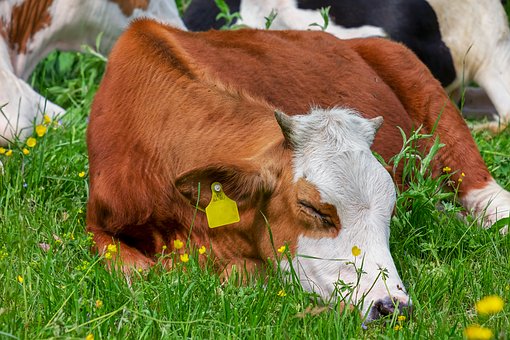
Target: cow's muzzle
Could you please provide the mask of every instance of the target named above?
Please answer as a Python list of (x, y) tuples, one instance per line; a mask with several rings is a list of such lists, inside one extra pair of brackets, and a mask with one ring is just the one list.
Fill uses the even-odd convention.
[(368, 322), (396, 313), (400, 314), (409, 315), (412, 313), (412, 306), (410, 300), (404, 301), (395, 298), (385, 297), (387, 298), (377, 300), (373, 305), (370, 310), (369, 314), (366, 321)]

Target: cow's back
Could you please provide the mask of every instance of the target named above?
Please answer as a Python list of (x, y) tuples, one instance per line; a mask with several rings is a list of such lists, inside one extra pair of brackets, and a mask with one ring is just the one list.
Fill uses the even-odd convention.
[[(253, 95), (260, 97), (288, 114), (304, 114), (313, 106), (325, 107), (342, 106), (356, 109), (366, 117), (371, 118), (381, 115), (385, 117), (385, 123), (376, 137), (375, 150), (388, 159), (401, 149), (401, 140), (397, 125), (409, 132), (414, 125), (394, 91), (376, 71), (356, 52), (357, 40), (340, 40), (331, 35), (320, 32), (268, 31), (241, 30), (230, 32), (212, 31), (198, 34), (176, 31), (172, 33), (175, 40), (186, 52), (191, 60), (205, 70), (205, 74), (229, 86), (242, 89)], [(373, 53), (384, 53), (382, 47), (392, 50), (406, 48), (395, 43), (384, 42), (380, 39), (362, 39), (363, 44), (372, 43), (377, 50)], [(403, 69), (411, 69), (414, 65), (400, 64)], [(377, 141), (384, 140), (384, 144)]]

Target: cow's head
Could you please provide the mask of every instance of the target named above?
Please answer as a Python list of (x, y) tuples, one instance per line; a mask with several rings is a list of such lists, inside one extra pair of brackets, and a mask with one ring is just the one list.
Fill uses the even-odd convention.
[[(382, 117), (368, 120), (349, 109), (335, 108), (330, 110), (314, 109), (307, 115), (289, 116), (279, 112), (275, 113), (278, 124), (285, 138), (284, 142), (274, 143), (275, 136), (261, 136), (262, 145), (255, 140), (244, 143), (247, 149), (253, 147), (256, 151), (252, 157), (230, 154), (230, 164), (209, 165), (179, 177), (175, 186), (191, 201), (198, 195), (194, 188), (199, 181), (203, 184), (201, 205), (206, 205), (211, 196), (207, 192), (211, 182), (219, 181), (224, 184), (225, 193), (238, 202), (242, 221), (230, 226), (209, 231), (215, 253), (222, 258), (269, 258), (275, 253), (265, 224), (267, 219), (276, 248), (288, 242), (292, 256), (292, 265), (305, 289), (318, 293), (326, 299), (336, 296), (345, 297), (345, 301), (355, 304), (363, 302), (363, 310), (371, 320), (393, 312), (397, 305), (401, 308), (408, 305), (409, 300), (396, 269), (389, 250), (389, 227), (396, 196), (393, 182), (389, 174), (373, 155), (370, 149), (376, 131), (382, 123)], [(361, 248), (361, 254), (355, 258), (352, 253), (353, 246)], [(280, 265), (286, 270), (290, 270), (290, 262), (283, 260)], [(341, 282), (354, 287), (351, 292), (342, 289)], [(261, 148), (264, 143), (269, 146)]]
[[(373, 155), (370, 149), (376, 131), (382, 123), (382, 117), (366, 120), (350, 109), (336, 108), (329, 110), (314, 109), (310, 114), (291, 117), (281, 113), (275, 115), (294, 152), (293, 162), (294, 180), (298, 188), (298, 198), (296, 203), (304, 213), (321, 220), (324, 228), (338, 228), (338, 232), (311, 235), (301, 234), (297, 240), (297, 245), (292, 263), (305, 289), (319, 293), (324, 297), (339, 295), (354, 303), (362, 301), (364, 312), (369, 312), (368, 319), (373, 319), (393, 312), (397, 305), (401, 308), (407, 306), (409, 298), (399, 277), (389, 250), (389, 227), (396, 196), (394, 184), (389, 174)], [(299, 197), (300, 187), (303, 183), (317, 191), (315, 202), (302, 201)], [(361, 250), (361, 254), (355, 257), (352, 251), (354, 245)], [(351, 295), (344, 284), (351, 285), (353, 290)], [(329, 224), (338, 218), (339, 226)], [(362, 269), (362, 274), (357, 273), (355, 269)], [(325, 211), (324, 206), (332, 207)]]

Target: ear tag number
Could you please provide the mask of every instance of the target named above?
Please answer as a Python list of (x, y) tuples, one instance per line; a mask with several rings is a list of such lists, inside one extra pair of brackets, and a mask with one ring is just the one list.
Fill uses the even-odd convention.
[(208, 223), (210, 228), (214, 228), (238, 222), (240, 221), (240, 218), (236, 202), (232, 200), (226, 196), (222, 189), (222, 185), (218, 182), (214, 182), (211, 186), (212, 195), (211, 200), (207, 207), (205, 209), (206, 214)]

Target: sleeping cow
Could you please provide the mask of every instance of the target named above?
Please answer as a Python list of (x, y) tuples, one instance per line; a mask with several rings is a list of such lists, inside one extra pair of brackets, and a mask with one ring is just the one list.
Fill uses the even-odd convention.
[[(272, 29), (319, 29), (319, 26), (308, 26), (313, 23), (323, 24), (319, 8), (331, 6), (329, 13), (332, 21), (326, 30), (340, 38), (347, 38), (371, 36), (386, 36), (403, 43), (415, 52), (448, 91), (459, 93), (463, 85), (475, 81), (484, 89), (495, 107), (481, 107), (485, 96), (481, 97), (481, 102), (474, 102), (479, 96), (469, 95), (466, 102), (466, 112), (483, 110), (484, 114), (491, 113), (503, 123), (510, 121), (510, 35), (507, 17), (500, 0), (479, 1), (475, 0), (341, 0), (334, 1), (313, 0), (228, 0), (231, 11), (239, 11), (243, 20), (237, 23), (256, 28), (265, 28), (266, 18), (273, 9), (278, 13), (271, 26)], [(220, 28), (225, 22), (215, 20), (218, 10), (212, 0), (193, 0), (186, 12), (183, 19), (187, 28), (193, 31)]]
[[(487, 226), (510, 213), (510, 193), (501, 188), (491, 177), (461, 116), (426, 67), (405, 46), (383, 39), (340, 40), (329, 34), (320, 32), (243, 30), (188, 33), (148, 20), (137, 20), (121, 37), (112, 51), (104, 77), (93, 103), (87, 135), (89, 157), (90, 193), (87, 209), (87, 230), (93, 233), (97, 250), (103, 254), (111, 243), (120, 245), (119, 259), (127, 271), (132, 267), (145, 268), (153, 264), (167, 245), (172, 252), (173, 239), (189, 240), (192, 246), (208, 245), (220, 271), (227, 274), (233, 266), (253, 271), (275, 255), (268, 228), (275, 246), (289, 245), (293, 263), (304, 288), (328, 298), (335, 293), (335, 284), (339, 279), (352, 283), (356, 281), (356, 270), (345, 262), (352, 260), (351, 249), (357, 245), (363, 252), (365, 274), (361, 276), (360, 295), (352, 297), (355, 304), (364, 297), (363, 310), (373, 319), (408, 305), (408, 296), (396, 270), (388, 247), (389, 227), (396, 196), (392, 177), (371, 153), (374, 149), (387, 160), (401, 150), (402, 140), (397, 125), (407, 133), (421, 124), (425, 133), (430, 132), (440, 117), (436, 132), (444, 144), (432, 166), (436, 176), (445, 165), (453, 169), (453, 181), (466, 172), (458, 195), (466, 209), (483, 218)], [(205, 210), (211, 200), (216, 202), (225, 195), (236, 202), (240, 219), (231, 218), (230, 224), (209, 229)], [(375, 278), (384, 267), (389, 275), (385, 283)], [(424, 140), (420, 148), (430, 148), (430, 140)]]
[(0, 6), (0, 147), (14, 140), (16, 136), (23, 138), (31, 133), (34, 119), (41, 119), (44, 112), (52, 116), (63, 113), (63, 109), (47, 100), (31, 88), (26, 81), (39, 61), (54, 49), (71, 50), (79, 50), (83, 44), (93, 45), (98, 35), (103, 32), (102, 46), (107, 53), (116, 39), (132, 18), (143, 16), (153, 17), (170, 23), (178, 27), (183, 27), (174, 2), (166, 0), (86, 0), (1, 0)]

